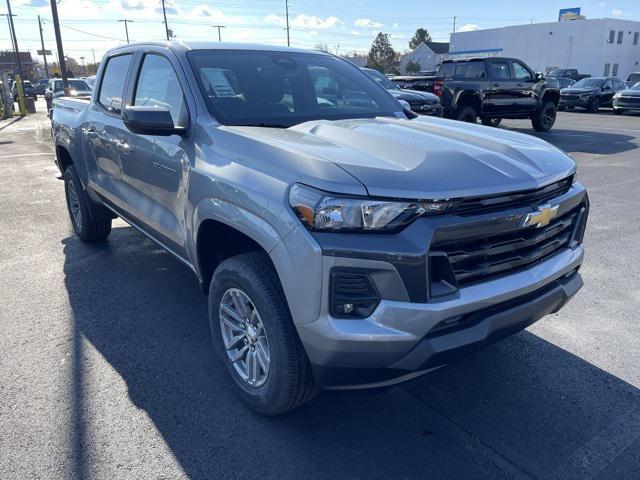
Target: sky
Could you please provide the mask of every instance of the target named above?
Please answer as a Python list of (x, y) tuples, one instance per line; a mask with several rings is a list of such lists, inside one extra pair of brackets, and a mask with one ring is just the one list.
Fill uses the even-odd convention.
[[(557, 20), (559, 8), (580, 7), (587, 18), (618, 18), (640, 21), (640, 0), (538, 0), (534, 1), (476, 0), (457, 0), (453, 2), (426, 0), (289, 0), (290, 37), (292, 47), (313, 48), (319, 44), (326, 45), (332, 52), (344, 55), (353, 52), (366, 53), (378, 32), (389, 33), (394, 48), (399, 51), (408, 50), (408, 42), (418, 26), (427, 28), (435, 41), (448, 41), (456, 16), (456, 31), (474, 30), (529, 23), (552, 22)], [(161, 40), (165, 38), (161, 0), (60, 0), (58, 6), (65, 54), (77, 59), (83, 55), (87, 62), (98, 59), (110, 48), (126, 43), (123, 19), (133, 20), (128, 24), (131, 41)], [(285, 0), (165, 0), (169, 26), (180, 40), (218, 40), (218, 31), (212, 25), (225, 25), (221, 32), (223, 41), (230, 41), (286, 45), (285, 14)], [(40, 45), (37, 17), (42, 16), (45, 47), (55, 52), (55, 41), (49, 0), (10, 0), (20, 51), (30, 50), (35, 59)], [(0, 17), (0, 50), (10, 49), (11, 45), (6, 17)], [(5, 0), (0, 0), (0, 13), (7, 13)]]

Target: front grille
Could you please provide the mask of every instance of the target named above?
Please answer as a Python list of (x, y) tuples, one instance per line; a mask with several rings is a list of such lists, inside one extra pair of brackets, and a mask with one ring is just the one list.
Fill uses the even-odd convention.
[(472, 197), (462, 200), (455, 207), (456, 214), (474, 213), (484, 213), (501, 209), (540, 204), (544, 203), (553, 198), (563, 195), (570, 189), (573, 182), (573, 175), (562, 180), (541, 188), (520, 191), (511, 193), (480, 197)]
[(620, 102), (632, 104), (640, 104), (640, 97), (634, 97), (620, 96), (619, 99)]
[(432, 253), (437, 251), (446, 253), (450, 261), (458, 286), (461, 287), (520, 271), (548, 258), (569, 246), (574, 229), (580, 211), (578, 207), (555, 219), (547, 226), (540, 228), (529, 227), (521, 228), (516, 231), (483, 237), (448, 241), (434, 244), (431, 249)]
[(579, 96), (577, 95), (566, 94), (562, 94), (560, 97), (561, 100), (570, 101), (577, 101), (579, 100)]

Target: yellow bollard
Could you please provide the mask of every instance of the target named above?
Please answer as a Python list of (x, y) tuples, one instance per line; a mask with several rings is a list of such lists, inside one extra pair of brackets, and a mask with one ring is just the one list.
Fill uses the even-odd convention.
[(16, 90), (18, 95), (19, 113), (20, 116), (26, 116), (26, 111), (24, 93), (21, 79), (20, 75), (16, 75), (15, 79), (16, 85)]

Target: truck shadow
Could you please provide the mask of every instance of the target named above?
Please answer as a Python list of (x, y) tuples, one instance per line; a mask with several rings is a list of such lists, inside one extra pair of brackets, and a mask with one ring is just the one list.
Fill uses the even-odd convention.
[(575, 130), (559, 128), (555, 128), (547, 132), (534, 132), (529, 128), (508, 128), (511, 130), (536, 136), (550, 143), (568, 153), (585, 153), (603, 155), (613, 155), (637, 149), (636, 138), (637, 137), (615, 133), (592, 132), (583, 130)]
[(221, 366), (216, 363), (209, 333), (206, 299), (199, 291), (193, 273), (131, 228), (115, 228), (107, 242), (87, 246), (74, 237), (64, 239), (66, 286), (75, 324), (73, 432), (77, 476), (90, 476), (92, 451), (101, 448), (91, 440), (88, 401), (92, 394), (85, 370), (83, 344), (91, 343), (127, 384), (130, 401), (146, 412), (188, 478), (479, 478), (531, 475), (545, 477), (556, 470), (578, 478), (584, 465), (584, 446), (631, 412), (638, 431), (640, 392), (632, 386), (526, 331), (469, 358), (402, 387), (366, 393), (323, 393), (315, 401), (281, 418), (262, 418), (245, 409), (236, 398)]

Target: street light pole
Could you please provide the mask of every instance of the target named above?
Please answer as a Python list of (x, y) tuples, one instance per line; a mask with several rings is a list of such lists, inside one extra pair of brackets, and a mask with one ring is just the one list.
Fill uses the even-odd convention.
[(127, 44), (129, 44), (130, 43), (128, 29), (128, 22), (133, 23), (133, 20), (123, 19), (119, 20), (118, 21), (118, 22), (122, 22), (124, 23), (126, 36)]
[(54, 27), (58, 57), (59, 64), (65, 95), (69, 95), (68, 79), (61, 35), (56, 0), (53, 0), (49, 3), (51, 4), (52, 16)]
[(79, 57), (82, 63), (83, 72), (83, 76), (85, 77), (87, 76), (86, 72), (85, 61), (85, 57), (83, 56), (81, 56)]
[(165, 0), (161, 0), (162, 2), (162, 7), (164, 19), (165, 28), (166, 32), (166, 38), (168, 42), (170, 40), (169, 31), (167, 20), (165, 4)]
[(46, 52), (43, 37), (43, 29), (42, 27), (40, 15), (38, 15), (39, 30), (40, 34), (42, 53), (45, 71), (48, 80), (50, 78), (49, 73), (46, 55)]
[(11, 9), (10, 0), (6, 0), (7, 6), (8, 15), (12, 38), (13, 44), (15, 49), (16, 61), (18, 73), (22, 79), (22, 68), (19, 49), (16, 35), (15, 30), (15, 26), (13, 22), (13, 15)]
[(221, 41), (221, 29), (223, 28), (227, 28), (223, 25), (214, 25), (211, 27), (219, 29), (218, 30), (218, 39), (220, 43)]

